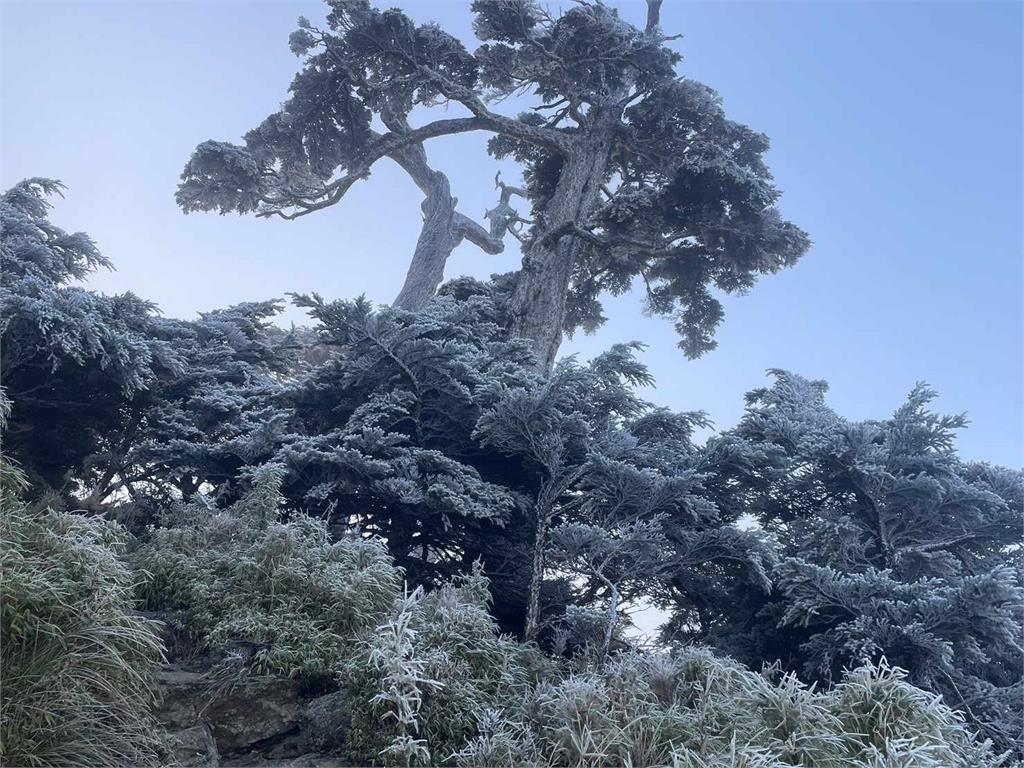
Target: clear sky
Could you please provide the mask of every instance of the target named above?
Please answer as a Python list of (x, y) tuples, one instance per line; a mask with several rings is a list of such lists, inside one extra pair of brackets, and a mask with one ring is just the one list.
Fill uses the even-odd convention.
[[(718, 349), (695, 363), (682, 358), (669, 322), (642, 316), (638, 296), (608, 301), (609, 323), (596, 335), (566, 343), (562, 350), (589, 356), (618, 341), (641, 340), (650, 345), (644, 356), (660, 383), (648, 397), (676, 409), (706, 409), (721, 428), (733, 425), (742, 411), (742, 393), (765, 382), (765, 368), (782, 367), (831, 382), (831, 405), (848, 418), (884, 417), (896, 408), (918, 379), (926, 380), (942, 393), (937, 406), (948, 412), (968, 411), (972, 424), (959, 441), (963, 455), (1019, 467), (1022, 461), (1022, 5), (1018, 3), (668, 2), (663, 12), (663, 28), (685, 36), (674, 44), (685, 56), (681, 71), (719, 90), (730, 116), (771, 136), (769, 162), (783, 191), (783, 212), (812, 235), (816, 247), (795, 269), (762, 280), (749, 295), (728, 299)], [(321, 21), (325, 11), (319, 2), (56, 3), (0, 0), (2, 64), (1, 184), (38, 174), (62, 179), (70, 190), (53, 215), (56, 224), (89, 232), (118, 269), (91, 282), (100, 291), (134, 291), (175, 316), (301, 290), (387, 302), (397, 293), (419, 228), (419, 192), (385, 160), (335, 208), (293, 223), (180, 212), (172, 201), (178, 174), (196, 143), (209, 138), (236, 141), (280, 104), (299, 62), (288, 52), (287, 38), (299, 14)], [(498, 165), (483, 153), (484, 136), (464, 136), (429, 145), (431, 160), (449, 174), (465, 213), (479, 215), (496, 201), (491, 182)], [(391, 0), (421, 20), (436, 20), (471, 44), (468, 1)], [(449, 264), (449, 275), (486, 275), (518, 266), (516, 249), (494, 258), (463, 245)], [(644, 8), (637, 0), (620, 4), (622, 13), (640, 23)]]

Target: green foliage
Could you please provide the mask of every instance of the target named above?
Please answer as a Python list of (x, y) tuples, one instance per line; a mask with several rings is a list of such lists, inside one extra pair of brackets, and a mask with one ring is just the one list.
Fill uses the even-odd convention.
[(30, 511), (13, 496), (18, 472), (0, 459), (0, 507), (0, 587), (0, 673), (4, 689), (0, 701), (0, 764), (16, 766), (78, 765), (89, 766), (160, 765), (164, 760), (149, 711), (154, 699), (152, 669), (163, 657), (155, 623), (133, 614), (133, 576), (119, 556), (125, 546), (125, 532), (114, 523), (46, 509)]
[(332, 542), (324, 521), (299, 514), (284, 521), (279, 515), (281, 469), (269, 465), (251, 473), (251, 487), (236, 504), (220, 511), (201, 498), (179, 508), (133, 556), (133, 564), (145, 575), (138, 591), (147, 609), (178, 614), (181, 628), (196, 639), (200, 648), (221, 656), (245, 647), (253, 650), (248, 665), (254, 673), (290, 676), (331, 672), (358, 633), (377, 624), (390, 608), (402, 578), (379, 541), (351, 536)]

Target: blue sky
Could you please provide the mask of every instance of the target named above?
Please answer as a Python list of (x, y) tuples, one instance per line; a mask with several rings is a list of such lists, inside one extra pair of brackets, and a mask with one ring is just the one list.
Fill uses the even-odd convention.
[[(969, 413), (972, 423), (959, 442), (963, 455), (1020, 467), (1022, 459), (1022, 4), (1015, 3), (666, 2), (662, 27), (685, 36), (674, 44), (684, 55), (681, 71), (718, 89), (731, 116), (771, 136), (770, 163), (783, 194), (783, 212), (812, 235), (816, 247), (795, 269), (762, 280), (748, 296), (728, 298), (718, 349), (695, 363), (681, 357), (669, 322), (643, 317), (638, 296), (608, 301), (609, 322), (597, 335), (568, 341), (562, 350), (589, 356), (618, 341), (641, 340), (650, 346), (644, 356), (660, 383), (648, 397), (673, 408), (707, 410), (720, 427), (732, 426), (742, 411), (742, 393), (765, 382), (765, 368), (782, 367), (831, 382), (831, 405), (851, 419), (891, 414), (918, 379), (940, 390), (939, 409)], [(337, 207), (294, 223), (179, 213), (172, 198), (178, 175), (195, 144), (208, 138), (235, 140), (279, 105), (298, 63), (286, 46), (297, 15), (323, 19), (320, 2), (54, 3), (2, 1), (2, 95), (0, 181), (5, 187), (30, 174), (61, 178), (70, 190), (53, 215), (59, 225), (89, 232), (118, 269), (91, 282), (107, 293), (129, 290), (157, 302), (167, 315), (184, 316), (233, 303), (313, 289), (329, 297), (367, 296), (386, 303), (397, 293), (418, 231), (419, 193), (398, 170), (384, 162)], [(431, 160), (448, 172), (465, 212), (478, 216), (495, 201), (492, 179), (499, 165), (483, 154), (484, 136), (462, 136), (429, 145)], [(421, 20), (434, 19), (471, 43), (468, 1), (391, 0)], [(493, 258), (463, 245), (449, 264), (449, 274), (485, 275), (517, 267), (517, 251)], [(636, 0), (619, 4), (623, 14), (640, 22), (644, 7)]]

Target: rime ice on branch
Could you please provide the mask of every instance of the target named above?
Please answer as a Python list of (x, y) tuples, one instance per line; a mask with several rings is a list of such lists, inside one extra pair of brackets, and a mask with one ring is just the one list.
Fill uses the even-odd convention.
[[(434, 24), (417, 24), (399, 10), (377, 10), (363, 0), (332, 0), (325, 31), (302, 19), (289, 44), (306, 61), (283, 108), (246, 135), (244, 146), (208, 141), (200, 145), (184, 170), (177, 198), (184, 211), (217, 210), (296, 218), (334, 205), (385, 156), (400, 164), (424, 192), (423, 226), (397, 306), (421, 309), (441, 281), (448, 254), (465, 238), (489, 253), (499, 253), (509, 228), (522, 240), (523, 262), (510, 303), (509, 324), (515, 333), (530, 340), (542, 370), (550, 370), (564, 332), (593, 329), (603, 322), (600, 295), (627, 291), (638, 280), (644, 286), (649, 310), (674, 320), (685, 353), (694, 357), (710, 349), (723, 308), (711, 291), (742, 292), (759, 276), (793, 264), (808, 249), (808, 236), (780, 216), (776, 204), (779, 194), (762, 159), (769, 144), (764, 136), (726, 118), (717, 95), (709, 87), (676, 75), (677, 55), (660, 29), (660, 1), (649, 0), (646, 27), (635, 27), (603, 4), (582, 1), (556, 17), (529, 0), (477, 0), (472, 5), (475, 33), (484, 43), (474, 52)], [(491, 133), (490, 154), (519, 160), (525, 181), (523, 190), (506, 187), (486, 229), (458, 211), (446, 176), (429, 165), (424, 147), (429, 139), (477, 131)], [(529, 112), (513, 116), (495, 110), (505, 98), (528, 94), (539, 102)], [(436, 107), (462, 114), (412, 125), (410, 113)], [(508, 204), (512, 192), (529, 198), (532, 220), (524, 221)]]

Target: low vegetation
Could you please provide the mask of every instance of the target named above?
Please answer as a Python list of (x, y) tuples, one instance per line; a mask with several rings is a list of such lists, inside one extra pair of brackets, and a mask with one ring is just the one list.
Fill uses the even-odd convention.
[(13, 496), (21, 478), (17, 471), (0, 461), (4, 487), (0, 492), (0, 567), (2, 590), (0, 609), (2, 692), (0, 699), (0, 763), (12, 766), (100, 766), (155, 765), (162, 763), (161, 744), (150, 712), (155, 696), (153, 673), (163, 654), (155, 623), (136, 615), (133, 593), (136, 577), (121, 557), (128, 536), (116, 523), (67, 512), (29, 508)]

